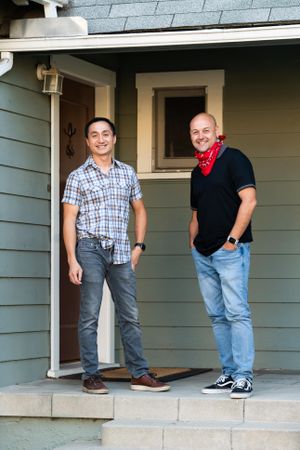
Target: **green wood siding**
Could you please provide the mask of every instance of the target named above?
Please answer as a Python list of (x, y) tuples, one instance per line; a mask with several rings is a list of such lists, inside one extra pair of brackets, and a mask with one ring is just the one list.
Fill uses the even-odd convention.
[(1, 384), (3, 386), (21, 383), (28, 381), (34, 380), (38, 378), (43, 378), (48, 368), (49, 362), (49, 357), (37, 357), (39, 358), (25, 359), (21, 359), (13, 361), (0, 362)]
[[(254, 238), (249, 286), (249, 299), (252, 311), (256, 346), (255, 368), (284, 369), (300, 369), (300, 295), (300, 148), (299, 144), (300, 126), (300, 87), (299, 83), (300, 63), (294, 56), (297, 46), (234, 49), (210, 49), (127, 54), (123, 56), (118, 81), (118, 157), (136, 167), (136, 128), (137, 110), (131, 106), (136, 104), (135, 73), (159, 71), (225, 69), (224, 106), (224, 131), (227, 136), (226, 143), (243, 151), (250, 157), (255, 170), (257, 182), (258, 204), (253, 221)], [(146, 251), (137, 270), (139, 308), (146, 354), (152, 366), (220, 367), (210, 326), (199, 291), (194, 269), (188, 246), (188, 224), (190, 217), (188, 180), (143, 180), (142, 186), (149, 219)], [(130, 227), (130, 239), (134, 240), (132, 221)], [(123, 362), (120, 343), (117, 352)]]
[(49, 307), (50, 247), (50, 104), (49, 97), (41, 94), (41, 85), (36, 76), (36, 64), (42, 60), (35, 57), (15, 55), (14, 65), (12, 70), (0, 78), (0, 293), (0, 385), (18, 383), (44, 377), (48, 368), (49, 358), (49, 337), (50, 311)]

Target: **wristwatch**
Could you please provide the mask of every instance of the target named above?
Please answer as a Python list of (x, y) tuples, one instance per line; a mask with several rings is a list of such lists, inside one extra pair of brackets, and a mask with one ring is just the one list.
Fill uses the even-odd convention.
[(140, 247), (142, 251), (145, 251), (146, 249), (146, 245), (144, 243), (136, 242), (134, 245), (134, 247)]
[(232, 244), (237, 245), (239, 242), (239, 240), (234, 238), (235, 237), (229, 236), (227, 237), (227, 241), (231, 243)]

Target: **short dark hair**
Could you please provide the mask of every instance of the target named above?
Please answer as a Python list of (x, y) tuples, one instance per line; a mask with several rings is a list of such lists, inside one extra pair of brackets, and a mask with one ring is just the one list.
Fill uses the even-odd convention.
[(114, 136), (115, 134), (116, 136), (116, 129), (114, 123), (107, 118), (103, 117), (94, 117), (88, 122), (87, 123), (84, 128), (84, 134), (87, 139), (88, 135), (89, 128), (93, 123), (97, 122), (102, 121), (106, 122), (109, 126)]

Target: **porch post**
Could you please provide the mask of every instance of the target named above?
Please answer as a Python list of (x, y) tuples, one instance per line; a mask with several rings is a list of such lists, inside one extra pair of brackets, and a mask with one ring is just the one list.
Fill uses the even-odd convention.
[[(115, 324), (114, 307), (110, 291), (106, 282), (105, 282), (103, 290), (103, 295), (98, 327), (98, 353), (99, 351), (98, 360), (102, 363), (115, 363)], [(95, 88), (95, 116), (106, 117), (113, 121), (114, 121), (114, 94), (115, 90), (114, 86), (99, 86)]]
[(59, 307), (60, 255), (60, 242), (59, 234), (60, 230), (59, 221), (59, 210), (58, 206), (60, 201), (59, 186), (59, 151), (60, 107), (60, 99), (58, 95), (52, 94), (51, 97), (51, 257), (50, 300), (51, 315), (50, 330), (50, 349), (51, 353), (50, 360), (50, 368), (47, 374), (50, 377), (57, 377), (60, 366), (60, 314)]

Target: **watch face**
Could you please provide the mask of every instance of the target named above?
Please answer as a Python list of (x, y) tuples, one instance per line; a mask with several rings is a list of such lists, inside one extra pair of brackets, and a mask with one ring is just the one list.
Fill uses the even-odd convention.
[(236, 238), (235, 240), (233, 237), (229, 237), (228, 239), (228, 243), (229, 242), (235, 245), (237, 244)]
[(144, 252), (146, 248), (146, 245), (143, 243), (137, 243), (134, 245), (140, 247)]

